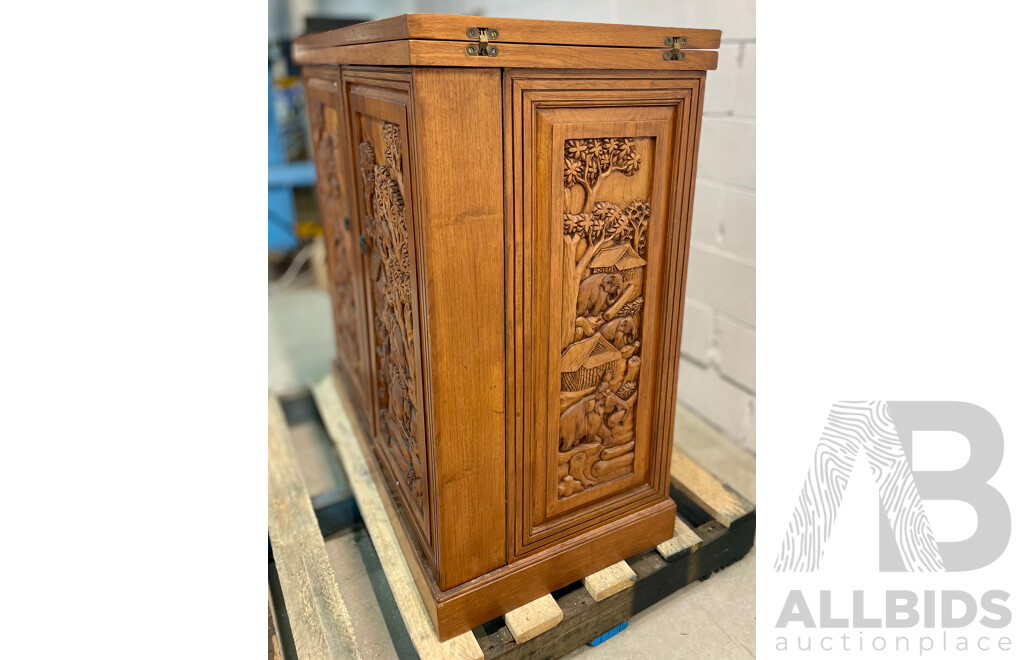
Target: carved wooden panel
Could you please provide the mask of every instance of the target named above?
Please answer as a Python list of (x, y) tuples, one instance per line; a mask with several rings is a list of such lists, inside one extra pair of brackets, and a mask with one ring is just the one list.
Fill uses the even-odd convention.
[(423, 462), (416, 437), (417, 411), (414, 401), (416, 391), (409, 358), (417, 343), (413, 325), (409, 233), (401, 180), (400, 130), (395, 123), (385, 122), (380, 126), (385, 144), (384, 165), (378, 164), (372, 142), (365, 140), (359, 144), (359, 162), (367, 206), (373, 210), (366, 223), (366, 241), (371, 251), (371, 292), (374, 302), (374, 343), (376, 347), (379, 433), (392, 452), (405, 484), (415, 503), (423, 509)]
[(430, 518), (428, 460), (423, 415), (422, 355), (416, 262), (415, 226), (411, 204), (412, 186), (408, 165), (407, 96), (395, 83), (380, 88), (352, 81), (349, 95), (359, 213), (364, 232), (361, 240), (367, 255), (367, 293), (372, 353), (373, 425), (376, 451), (390, 474), (392, 487), (403, 502), (426, 555), (433, 561)]
[(316, 187), (327, 256), (337, 355), (350, 380), (357, 385), (365, 416), (368, 403), (363, 392), (368, 377), (364, 316), (362, 309), (362, 261), (357, 242), (358, 222), (353, 222), (349, 210), (342, 157), (346, 152), (344, 126), (341, 120), (340, 77), (336, 70), (307, 78), (308, 107), (315, 161), (318, 175)]
[(638, 199), (622, 199), (622, 188), (612, 188), (616, 177), (635, 177), (645, 164), (641, 152), (650, 153), (651, 137), (569, 139), (564, 146), (564, 182), (562, 295), (559, 420), (558, 497), (563, 500), (598, 484), (633, 473), (639, 372), (642, 359), (641, 338), (647, 229), (650, 217), (650, 194)]
[(512, 555), (523, 556), (654, 502), (667, 494), (667, 453), (672, 434), (663, 411), (674, 403), (674, 376), (678, 345), (664, 347), (664, 340), (674, 334), (672, 311), (681, 292), (681, 268), (669, 269), (668, 263), (681, 263), (685, 224), (671, 220), (686, 212), (685, 200), (678, 198), (682, 143), (692, 136), (696, 85), (689, 81), (609, 79), (532, 79), (522, 76), (510, 81), (515, 161), (523, 164), (515, 190), (514, 256), (511, 267), (517, 272), (512, 308), (522, 310), (511, 342), (515, 361), (525, 363), (516, 380), (516, 405), (523, 419), (511, 442), (523, 459), (510, 476), (517, 492), (512, 505)]

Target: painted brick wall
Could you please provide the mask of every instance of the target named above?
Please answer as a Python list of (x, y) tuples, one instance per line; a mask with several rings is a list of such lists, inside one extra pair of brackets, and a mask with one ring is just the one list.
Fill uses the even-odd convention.
[(527, 18), (715, 28), (723, 30), (718, 70), (709, 73), (698, 167), (691, 252), (679, 382), (679, 398), (682, 404), (749, 450), (755, 449), (755, 56), (755, 0), (589, 0), (585, 2), (558, 0), (386, 0), (376, 3), (353, 0), (291, 0), (316, 4), (321, 11), (349, 11), (381, 17), (409, 11)]
[(681, 3), (680, 25), (696, 27), (717, 27), (723, 30), (718, 69), (709, 73), (699, 156), (679, 382), (679, 399), (683, 404), (748, 450), (755, 451), (755, 60), (755, 4), (753, 0), (697, 0)]

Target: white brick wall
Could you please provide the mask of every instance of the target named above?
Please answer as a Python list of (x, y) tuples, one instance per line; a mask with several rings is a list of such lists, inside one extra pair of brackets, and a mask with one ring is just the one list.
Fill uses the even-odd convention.
[(723, 30), (718, 69), (709, 73), (698, 166), (679, 382), (679, 401), (752, 452), (755, 448), (755, 187), (755, 67), (756, 57), (754, 0), (697, 0), (683, 3), (688, 27), (717, 27)]
[(718, 70), (709, 73), (698, 168), (678, 396), (682, 404), (750, 450), (755, 448), (755, 77), (755, 0), (589, 0), (583, 3), (558, 0), (385, 0), (378, 3), (356, 0), (313, 0), (320, 10), (346, 10), (379, 18), (407, 11), (672, 26), (721, 29), (723, 33)]

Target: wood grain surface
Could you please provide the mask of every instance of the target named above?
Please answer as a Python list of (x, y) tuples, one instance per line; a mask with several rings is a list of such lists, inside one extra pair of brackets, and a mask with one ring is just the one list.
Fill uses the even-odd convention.
[(700, 543), (700, 537), (682, 520), (677, 517), (672, 538), (657, 545), (656, 548), (660, 555), (667, 560), (671, 560), (682, 552), (692, 548)]
[(328, 559), (323, 539), (300, 471), (295, 458), (283, 412), (277, 399), (271, 396), (268, 400), (268, 531), (295, 647), (299, 658), (360, 658), (347, 610)]
[(714, 50), (684, 50), (685, 56), (682, 60), (668, 60), (664, 58), (665, 48), (647, 48), (543, 45), (498, 42), (499, 53), (496, 57), (476, 56), (466, 53), (467, 42), (447, 41), (404, 40), (341, 46), (326, 48), (309, 48), (296, 44), (293, 48), (294, 60), (301, 65), (326, 64), (341, 64), (387, 66), (434, 66), (492, 68), (520, 67), (524, 68), (611, 69), (631, 68), (657, 70), (692, 71), (717, 69), (718, 52)]
[(499, 36), (491, 41), (498, 44), (510, 43), (603, 46), (629, 46), (655, 48), (665, 48), (665, 37), (683, 37), (687, 39), (687, 47), (699, 49), (717, 49), (721, 44), (721, 30), (542, 20), (436, 14), (406, 14), (381, 20), (369, 22), (321, 33), (301, 36), (294, 42), (305, 48), (318, 48), (406, 39), (470, 41), (466, 32), (467, 28), (476, 27), (498, 28)]
[(730, 526), (737, 520), (754, 511), (754, 505), (730, 487), (717, 479), (678, 448), (673, 448), (671, 476), (673, 484), (688, 496), (709, 511), (717, 521), (726, 527)]
[(550, 593), (514, 610), (505, 614), (504, 621), (517, 643), (521, 644), (553, 628), (563, 620), (563, 612)]
[(422, 309), (429, 310), (424, 319), (425, 418), (431, 450), (434, 503), (440, 589), (449, 589), (505, 564), (505, 492), (501, 485), (506, 475), (503, 349), (504, 298), (503, 285), (503, 171), (501, 158), (485, 155), (502, 153), (501, 72), (483, 69), (416, 68), (411, 74), (415, 100), (412, 111), (415, 168), (417, 217), (430, 219), (419, 226)]
[(594, 599), (598, 602), (632, 586), (636, 581), (636, 574), (625, 561), (621, 561), (583, 579), (584, 586)]

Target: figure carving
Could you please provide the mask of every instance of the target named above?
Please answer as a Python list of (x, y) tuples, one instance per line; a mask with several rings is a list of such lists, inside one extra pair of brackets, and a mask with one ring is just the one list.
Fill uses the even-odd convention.
[(580, 317), (576, 319), (575, 325), (574, 342), (577, 342), (582, 339), (592, 337), (600, 327), (604, 320), (602, 317)]
[[(635, 403), (636, 394), (635, 387), (628, 392), (626, 398), (621, 397), (619, 392), (614, 390), (611, 385), (612, 376), (612, 372), (608, 371), (604, 380), (598, 385), (597, 394), (604, 402), (604, 408), (609, 414), (609, 422), (611, 422), (617, 413), (624, 413), (629, 411)], [(639, 358), (635, 358), (638, 366)], [(635, 378), (635, 372), (632, 377)]]
[[(641, 144), (652, 154), (653, 138), (592, 138), (566, 141), (564, 149), (563, 283), (560, 332), (562, 409), (559, 422), (558, 497), (563, 500), (633, 472), (635, 460), (636, 408), (642, 359), (641, 335), (650, 202), (646, 199), (614, 199), (603, 185), (612, 176), (633, 177), (642, 171)], [(582, 206), (576, 190), (582, 188)]]
[(592, 442), (600, 441), (605, 442), (611, 442), (612, 438), (610, 429), (606, 426), (604, 416), (605, 411), (604, 400), (599, 401), (591, 395), (568, 407), (560, 418), (560, 447), (562, 451), (566, 451), (578, 445), (581, 441)]
[(601, 455), (603, 447), (600, 443), (591, 443), (586, 445), (580, 445), (571, 452), (560, 454), (559, 459), (559, 480), (558, 490), (560, 498), (566, 498), (599, 482), (593, 476), (593, 470)]
[(599, 331), (602, 336), (611, 344), (616, 348), (621, 350), (635, 338), (636, 329), (636, 325), (633, 317), (624, 317), (620, 318), (616, 318), (602, 325)]
[(577, 304), (577, 316), (582, 317), (593, 316), (605, 311), (618, 295), (622, 287), (623, 281), (621, 274), (599, 273), (590, 276), (583, 280), (580, 286)]

